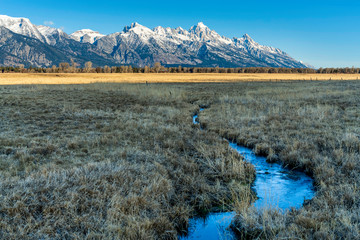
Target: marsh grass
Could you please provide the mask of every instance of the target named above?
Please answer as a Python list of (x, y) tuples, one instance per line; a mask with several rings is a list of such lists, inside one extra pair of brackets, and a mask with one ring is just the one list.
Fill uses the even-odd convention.
[(191, 114), (198, 108), (186, 101), (186, 93), (181, 86), (169, 86), (163, 85), (149, 86), (145, 84), (124, 85), (118, 84), (90, 84), (92, 85), (28, 86), (2, 86), (0, 90), (0, 239), (176, 239), (179, 232), (186, 232), (189, 218), (195, 214), (208, 212), (213, 209), (229, 209), (232, 194), (241, 195), (253, 178), (253, 170), (251, 166), (244, 164), (241, 158), (226, 151), (226, 144), (220, 140), (216, 134), (206, 134), (192, 124)]
[[(185, 233), (191, 216), (219, 210), (234, 210), (238, 213), (231, 227), (243, 238), (284, 239), (359, 239), (360, 185), (359, 171), (360, 133), (359, 123), (360, 115), (360, 83), (356, 81), (289, 81), (285, 82), (263, 82), (168, 84), (134, 84), (98, 83), (83, 85), (38, 85), (0, 86), (0, 238), (7, 239), (175, 239), (179, 233)], [(254, 149), (256, 153), (267, 157), (268, 161), (278, 161), (288, 168), (301, 169), (313, 177), (317, 191), (315, 198), (299, 209), (293, 209), (285, 214), (270, 208), (260, 213), (249, 207), (255, 198), (250, 188), (255, 172), (253, 166), (242, 161), (241, 157), (229, 149), (224, 137)], [(198, 115), (204, 131), (192, 124), (192, 116), (200, 106), (209, 108)]]
[[(304, 171), (314, 178), (317, 191), (315, 198), (300, 209), (295, 209), (283, 215), (279, 215), (277, 211), (266, 211), (261, 214), (247, 213), (240, 207), (237, 211), (239, 215), (233, 225), (243, 237), (273, 239), (293, 238), (308, 239), (358, 239), (360, 227), (360, 204), (359, 179), (360, 139), (359, 117), (360, 109), (360, 82), (310, 82), (241, 84), (228, 86), (221, 86), (217, 98), (208, 110), (200, 114), (200, 120), (206, 124), (208, 130), (235, 141), (240, 144), (254, 149), (257, 154), (266, 156), (268, 161), (272, 162), (276, 161), (291, 169), (299, 169)], [(226, 91), (225, 95), (219, 94)]]

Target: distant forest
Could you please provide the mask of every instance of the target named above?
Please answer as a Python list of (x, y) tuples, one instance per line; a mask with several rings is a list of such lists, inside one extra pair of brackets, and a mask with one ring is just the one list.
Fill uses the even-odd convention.
[(30, 67), (26, 68), (22, 65), (15, 67), (0, 67), (0, 73), (307, 73), (330, 74), (342, 73), (345, 74), (360, 74), (360, 68), (321, 68), (317, 69), (307, 68), (286, 68), (264, 67), (229, 68), (211, 67), (184, 67), (180, 66), (176, 67), (167, 67), (163, 66), (159, 63), (155, 63), (153, 67), (146, 66), (142, 68), (130, 66), (112, 66), (96, 67), (94, 68), (91, 62), (87, 62), (84, 68), (79, 68), (75, 62), (70, 63), (60, 63), (59, 66), (53, 66), (48, 68)]

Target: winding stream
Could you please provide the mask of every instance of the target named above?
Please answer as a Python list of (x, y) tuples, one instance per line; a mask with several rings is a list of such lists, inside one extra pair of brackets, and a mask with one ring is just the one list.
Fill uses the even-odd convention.
[[(270, 207), (285, 210), (289, 209), (293, 207), (297, 208), (301, 207), (305, 200), (312, 199), (314, 195), (313, 180), (303, 172), (297, 171), (292, 171), (283, 167), (277, 163), (267, 163), (265, 157), (256, 156), (252, 150), (238, 145), (229, 141), (229, 146), (243, 156), (245, 161), (247, 161), (254, 165), (256, 170), (256, 177), (252, 189), (256, 192), (258, 199), (254, 202), (254, 207), (259, 210)], [(211, 213), (205, 218), (194, 218), (190, 220), (190, 225), (189, 234), (184, 237), (179, 237), (179, 239), (234, 239), (232, 232), (227, 230), (236, 212), (226, 212), (224, 213)], [(198, 113), (193, 118), (193, 124), (200, 124), (198, 118)], [(200, 108), (201, 112), (205, 108)]]

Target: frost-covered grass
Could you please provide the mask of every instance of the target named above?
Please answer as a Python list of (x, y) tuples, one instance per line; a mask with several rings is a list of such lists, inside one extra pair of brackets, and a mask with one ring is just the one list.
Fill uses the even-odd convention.
[[(360, 186), (359, 167), (360, 137), (360, 81), (294, 81), (290, 82), (264, 82), (169, 84), (119, 84), (4, 86), (0, 86), (0, 238), (5, 239), (167, 239), (176, 238), (177, 234), (185, 230), (190, 216), (225, 207), (234, 209), (239, 213), (232, 227), (243, 237), (274, 239), (354, 239), (359, 238)], [(257, 153), (268, 157), (269, 161), (279, 161), (291, 168), (299, 168), (314, 177), (317, 190), (315, 198), (301, 209), (292, 211), (284, 215), (270, 208), (259, 214), (248, 207), (252, 194), (248, 186), (253, 179), (254, 167), (241, 161), (241, 157), (233, 153), (221, 136), (231, 138), (244, 145), (254, 148)], [(198, 109), (199, 104), (212, 106), (199, 114), (204, 131), (193, 125), (191, 117)]]
[(240, 144), (253, 148), (256, 153), (267, 157), (269, 161), (278, 161), (290, 168), (302, 169), (314, 178), (317, 191), (315, 198), (304, 207), (298, 210), (294, 210), (285, 215), (280, 214), (275, 210), (268, 209), (259, 215), (250, 209), (238, 208), (238, 215), (232, 229), (238, 230), (242, 237), (273, 239), (359, 239), (360, 219), (360, 82), (332, 82), (254, 83), (219, 86), (217, 97), (211, 101), (211, 108), (200, 114), (200, 119), (210, 132), (215, 132), (222, 136), (233, 139)]
[(226, 151), (228, 145), (220, 140), (216, 134), (205, 134), (192, 124), (192, 115), (197, 107), (185, 101), (187, 92), (176, 86), (146, 85), (93, 84), (77, 86), (16, 86), (0, 87), (0, 239), (175, 239), (180, 231), (185, 231), (190, 216), (196, 213), (203, 213), (215, 208), (230, 206), (232, 194), (242, 195), (253, 178), (253, 167), (243, 163), (240, 157)]

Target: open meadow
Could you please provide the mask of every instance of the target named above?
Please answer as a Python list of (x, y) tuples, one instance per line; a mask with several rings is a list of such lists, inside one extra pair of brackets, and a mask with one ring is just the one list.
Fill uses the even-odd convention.
[(48, 84), (52, 85), (61, 84), (77, 84), (100, 83), (184, 83), (193, 83), (216, 82), (261, 81), (309, 80), (359, 80), (360, 76), (359, 74), (297, 74), (293, 73), (289, 74), (283, 73), (284, 74), (252, 73), (247, 73), (237, 74), (231, 73), (227, 74), (219, 73), (164, 73), (160, 74), (152, 73), (98, 73), (48, 73), (4, 73), (0, 75), (0, 85), (13, 85), (36, 84)]
[[(237, 214), (231, 226), (239, 238), (264, 239), (360, 239), (360, 81), (355, 81), (360, 75), (244, 74), (24, 74), (0, 74), (0, 239), (176, 239), (179, 234), (185, 234), (191, 217), (198, 214), (203, 215), (209, 212), (234, 210)], [(224, 137), (251, 148), (271, 162), (279, 162), (288, 168), (303, 170), (315, 180), (316, 196), (301, 208), (282, 213), (272, 208), (259, 213), (248, 207), (255, 197), (250, 187), (255, 178), (254, 166), (243, 161), (242, 157), (230, 149)], [(192, 122), (192, 116), (199, 111), (199, 106), (206, 107), (206, 111), (198, 113), (203, 130)]]

